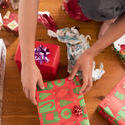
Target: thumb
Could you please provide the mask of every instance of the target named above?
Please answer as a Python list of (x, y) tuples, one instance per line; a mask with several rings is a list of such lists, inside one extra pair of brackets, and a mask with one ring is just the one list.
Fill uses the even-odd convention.
[(72, 80), (75, 76), (78, 70), (78, 65), (75, 65), (71, 73), (68, 78), (70, 80)]
[(40, 88), (40, 89), (44, 89), (45, 88), (43, 82), (42, 76), (40, 74), (40, 78), (38, 80), (38, 84)]

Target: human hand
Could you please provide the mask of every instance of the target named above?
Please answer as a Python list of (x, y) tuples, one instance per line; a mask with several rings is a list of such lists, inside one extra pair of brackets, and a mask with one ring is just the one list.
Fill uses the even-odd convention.
[(36, 96), (36, 89), (37, 83), (41, 89), (44, 89), (44, 86), (41, 74), (36, 64), (34, 63), (36, 62), (29, 64), (23, 64), (22, 66), (21, 77), (21, 81), (23, 86), (23, 90), (24, 92), (26, 97), (31, 100), (31, 102), (35, 105), (37, 105)]
[(82, 71), (83, 84), (81, 90), (80, 89), (80, 94), (82, 93), (84, 94), (90, 90), (92, 86), (92, 75), (93, 61), (94, 56), (87, 51), (81, 55), (77, 61), (69, 77), (69, 80), (72, 80), (75, 76), (78, 71), (78, 70)]

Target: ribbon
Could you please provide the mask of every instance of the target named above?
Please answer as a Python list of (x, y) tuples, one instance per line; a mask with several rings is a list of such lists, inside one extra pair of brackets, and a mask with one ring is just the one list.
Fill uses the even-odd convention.
[(83, 108), (79, 105), (75, 105), (72, 110), (72, 113), (77, 117), (81, 116), (82, 114), (83, 116)]
[(49, 61), (48, 56), (50, 53), (50, 52), (48, 48), (41, 45), (40, 46), (34, 49), (35, 55), (35, 60), (39, 62), (41, 64), (44, 62), (48, 63)]
[(57, 28), (55, 23), (53, 19), (50, 15), (49, 12), (43, 12), (39, 11), (38, 16), (38, 22), (43, 24), (46, 28), (51, 30), (55, 32), (56, 32)]

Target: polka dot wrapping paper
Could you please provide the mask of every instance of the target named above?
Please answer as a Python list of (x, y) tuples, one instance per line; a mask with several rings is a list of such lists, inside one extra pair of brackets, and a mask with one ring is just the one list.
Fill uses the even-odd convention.
[(38, 110), (40, 122), (40, 125), (90, 125), (89, 122), (86, 107), (85, 101), (83, 95), (79, 95), (79, 91), (81, 87), (80, 83), (78, 79), (79, 78), (74, 78), (74, 80), (70, 81), (66, 78), (67, 79), (61, 79), (44, 83), (45, 87), (45, 89), (43, 90), (37, 89), (36, 96), (38, 104)]
[(116, 86), (107, 96), (101, 103), (98, 107), (98, 110), (97, 111), (112, 124), (115, 125), (125, 125), (125, 76)]

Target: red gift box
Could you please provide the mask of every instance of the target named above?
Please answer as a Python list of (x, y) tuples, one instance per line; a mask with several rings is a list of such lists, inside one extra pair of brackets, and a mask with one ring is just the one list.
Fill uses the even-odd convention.
[(125, 125), (125, 76), (116, 86), (108, 95), (101, 103), (98, 108), (98, 112), (105, 118), (108, 119), (109, 122), (114, 125)]
[(71, 81), (68, 80), (68, 78), (64, 79), (61, 79), (44, 83), (45, 87), (45, 89), (44, 90), (40, 90), (39, 87), (36, 92), (36, 97), (38, 104), (38, 112), (40, 121), (40, 125), (90, 125), (89, 123), (87, 111), (85, 101), (83, 95), (79, 95), (79, 91), (81, 87), (80, 83), (78, 79), (79, 78), (75, 78)]
[(9, 31), (11, 31), (17, 35), (18, 33), (18, 14), (10, 12), (11, 11), (7, 11), (7, 12), (3, 18), (3, 24), (4, 28), (8, 30)]
[[(36, 41), (35, 44), (35, 48), (39, 47), (40, 45), (44, 45), (43, 46), (48, 48), (50, 52), (50, 54), (48, 56), (49, 61), (48, 63), (44, 62), (41, 64), (37, 61), (36, 60), (36, 64), (40, 70), (44, 80), (53, 80), (55, 78), (59, 64), (60, 60), (60, 47), (57, 45), (47, 43)], [(17, 50), (15, 56), (15, 61), (20, 72), (21, 70), (21, 58), (20, 47), (18, 44)]]

